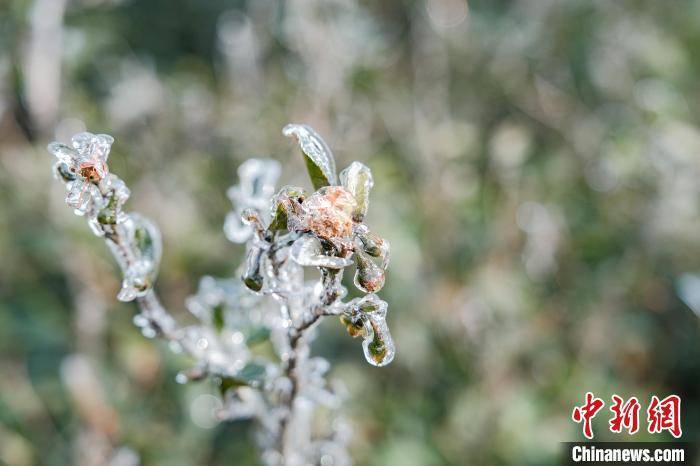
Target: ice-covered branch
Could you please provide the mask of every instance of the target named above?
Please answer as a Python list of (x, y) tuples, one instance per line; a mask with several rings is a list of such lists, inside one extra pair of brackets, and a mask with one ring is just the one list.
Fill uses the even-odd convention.
[[(341, 398), (323, 376), (330, 366), (322, 358), (309, 358), (309, 345), (318, 322), (325, 316), (338, 316), (352, 337), (361, 337), (366, 360), (377, 367), (390, 363), (394, 356), (394, 346), (386, 322), (387, 304), (375, 294), (383, 285), (389, 258), (389, 244), (363, 224), (373, 180), (369, 168), (357, 161), (336, 175), (334, 158), (325, 142), (307, 125), (287, 125), (283, 133), (298, 140), (315, 190), (309, 193), (302, 188), (287, 186), (275, 193), (275, 183), (281, 171), (277, 161), (266, 159), (251, 159), (238, 168), (239, 183), (227, 191), (235, 208), (226, 218), (224, 232), (231, 241), (246, 244), (246, 258), (240, 269), (240, 279), (202, 278), (197, 294), (188, 299), (186, 305), (199, 323), (182, 327), (161, 304), (154, 290), (161, 253), (161, 235), (153, 223), (141, 215), (122, 210), (130, 192), (121, 179), (108, 171), (107, 160), (113, 140), (110, 136), (82, 133), (72, 137), (71, 146), (53, 142), (47, 149), (58, 158), (53, 170), (69, 191), (65, 201), (78, 214), (86, 217), (93, 233), (104, 238), (124, 273), (118, 300), (137, 302), (140, 312), (133, 320), (147, 337), (164, 336), (174, 350), (184, 352), (195, 360), (195, 367), (178, 375), (179, 382), (211, 376), (219, 386), (225, 403), (219, 415), (222, 419), (253, 418), (259, 424), (258, 439), (265, 463), (290, 465), (316, 463), (325, 455), (341, 465), (350, 462), (344, 447), (347, 434), (338, 419), (319, 432), (311, 429), (315, 408), (321, 404), (336, 412)], [(365, 296), (344, 302), (347, 291), (342, 284), (344, 268), (354, 267), (354, 284)], [(305, 267), (318, 268), (321, 277), (316, 281), (305, 281)], [(275, 358), (260, 356), (256, 348), (269, 343)]]

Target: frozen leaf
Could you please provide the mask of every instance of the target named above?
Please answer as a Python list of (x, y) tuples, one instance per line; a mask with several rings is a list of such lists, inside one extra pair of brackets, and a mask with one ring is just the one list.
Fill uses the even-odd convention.
[(352, 263), (351, 259), (347, 258), (332, 256), (328, 255), (324, 250), (319, 240), (313, 236), (305, 235), (295, 241), (291, 251), (291, 256), (294, 261), (300, 265), (305, 266), (312, 266), (329, 268), (334, 269), (340, 269), (348, 266)]
[(64, 144), (57, 142), (52, 142), (47, 146), (47, 150), (53, 155), (56, 156), (59, 161), (60, 162), (68, 166), (72, 165), (73, 161), (77, 156), (76, 151), (72, 148)]
[(246, 209), (252, 209), (260, 215), (268, 215), (270, 200), (274, 193), (275, 185), (280, 173), (280, 166), (277, 161), (270, 159), (250, 159), (242, 164), (238, 169), (239, 183), (228, 189), (227, 194), (234, 206), (234, 210), (227, 215), (224, 226), (224, 232), (229, 240), (236, 243), (243, 243), (250, 239), (254, 229), (241, 219), (241, 213)]
[(366, 214), (369, 206), (369, 194), (373, 186), (373, 179), (370, 169), (365, 165), (359, 162), (354, 162), (340, 173), (340, 183), (351, 193), (355, 200), (356, 206), (353, 215), (355, 221), (361, 222)]
[(332, 153), (330, 149), (322, 138), (308, 125), (296, 124), (289, 124), (283, 128), (283, 134), (288, 137), (292, 137), (296, 138), (304, 155), (307, 167), (314, 189), (318, 190), (322, 187), (332, 185), (337, 185), (337, 179), (335, 163)]

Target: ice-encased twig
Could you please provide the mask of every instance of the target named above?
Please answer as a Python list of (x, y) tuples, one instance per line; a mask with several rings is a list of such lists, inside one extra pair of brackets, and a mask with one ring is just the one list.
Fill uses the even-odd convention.
[[(152, 222), (139, 214), (122, 211), (130, 193), (124, 182), (108, 171), (107, 160), (113, 140), (110, 136), (81, 133), (73, 137), (71, 146), (53, 142), (48, 149), (59, 159), (54, 167), (55, 176), (67, 185), (67, 203), (87, 219), (93, 233), (104, 238), (124, 274), (119, 300), (136, 302), (140, 310), (133, 321), (147, 337), (163, 336), (174, 350), (183, 352), (195, 360), (195, 367), (178, 375), (179, 382), (211, 376), (219, 385), (225, 404), (219, 415), (223, 419), (254, 418), (259, 426), (257, 437), (266, 463), (290, 465), (316, 463), (324, 456), (333, 458), (335, 464), (350, 463), (345, 447), (348, 436), (338, 426), (344, 424), (338, 419), (321, 432), (311, 430), (317, 405), (337, 412), (341, 396), (324, 379), (330, 364), (320, 358), (309, 359), (309, 345), (318, 320), (326, 316), (339, 316), (352, 336), (362, 336), (365, 359), (377, 367), (390, 363), (394, 356), (393, 343), (385, 321), (387, 305), (373, 293), (382, 287), (389, 254), (388, 242), (371, 233), (363, 222), (373, 181), (369, 168), (356, 161), (341, 173), (338, 186), (334, 158), (324, 141), (307, 125), (288, 125), (283, 132), (298, 139), (316, 191), (308, 195), (303, 188), (285, 187), (273, 195), (280, 169), (278, 162), (270, 159), (251, 159), (238, 168), (239, 184), (228, 190), (235, 209), (227, 216), (224, 229), (229, 240), (247, 244), (246, 260), (241, 270), (241, 280), (202, 278), (197, 294), (187, 299), (187, 306), (199, 323), (183, 328), (162, 305), (154, 290), (161, 253), (160, 233)], [(356, 264), (355, 283), (359, 290), (371, 294), (343, 303), (347, 291), (341, 284), (343, 269)], [(269, 360), (254, 356), (254, 346), (270, 342), (279, 359)], [(316, 267), (322, 272), (318, 283), (304, 282), (304, 267)]]

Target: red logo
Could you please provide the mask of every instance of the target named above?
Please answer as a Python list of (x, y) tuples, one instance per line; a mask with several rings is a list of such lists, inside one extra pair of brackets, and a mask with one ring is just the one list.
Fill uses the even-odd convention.
[[(682, 434), (681, 421), (681, 398), (676, 395), (670, 395), (661, 400), (656, 395), (652, 396), (646, 411), (647, 417), (647, 431), (652, 434), (667, 431), (676, 438), (680, 438)], [(612, 402), (610, 409), (612, 415), (608, 423), (610, 431), (614, 433), (621, 433), (625, 431), (631, 435), (636, 434), (640, 428), (640, 416), (641, 406), (639, 400), (633, 396), (626, 400), (615, 394), (611, 396)], [(592, 420), (606, 404), (601, 398), (597, 398), (592, 392), (586, 392), (584, 404), (574, 407), (572, 414), (572, 420), (577, 423), (582, 423), (582, 433), (588, 439), (593, 439)]]

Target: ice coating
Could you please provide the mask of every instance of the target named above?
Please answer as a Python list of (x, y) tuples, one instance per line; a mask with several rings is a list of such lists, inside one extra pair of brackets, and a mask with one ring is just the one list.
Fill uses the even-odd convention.
[(319, 240), (312, 236), (303, 236), (296, 240), (291, 250), (291, 256), (294, 261), (303, 266), (308, 266), (323, 267), (333, 269), (341, 269), (352, 264), (352, 260), (342, 257), (337, 257), (326, 255)]

